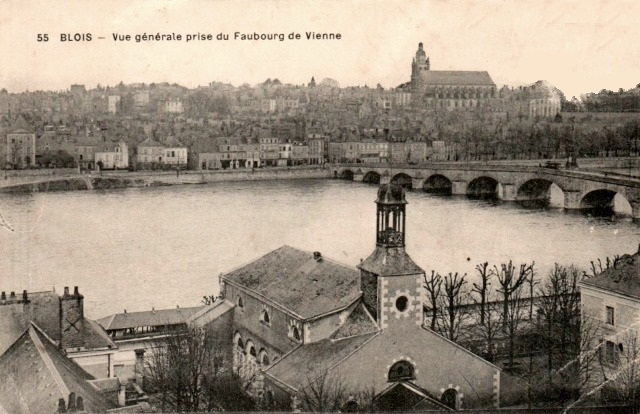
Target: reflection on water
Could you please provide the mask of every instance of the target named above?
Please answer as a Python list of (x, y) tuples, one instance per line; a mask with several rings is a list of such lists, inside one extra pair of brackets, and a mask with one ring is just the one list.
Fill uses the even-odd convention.
[[(36, 290), (78, 285), (85, 296), (87, 314), (95, 319), (118, 311), (196, 305), (202, 296), (218, 292), (218, 274), (246, 263), (284, 244), (322, 253), (327, 257), (354, 266), (374, 249), (376, 186), (333, 180), (300, 180), (294, 181), (227, 183), (191, 186), (21, 195), (0, 195), (0, 214), (15, 227), (14, 233), (0, 227), (0, 289), (7, 291)], [(556, 262), (588, 268), (590, 260), (636, 251), (640, 227), (629, 220), (612, 220), (579, 214), (564, 214), (561, 209), (479, 200), (456, 196), (444, 197), (413, 190), (407, 194), (407, 251), (425, 271), (473, 273), (476, 264), (485, 261), (497, 264), (510, 259), (517, 263), (535, 261), (539, 273), (544, 274)]]

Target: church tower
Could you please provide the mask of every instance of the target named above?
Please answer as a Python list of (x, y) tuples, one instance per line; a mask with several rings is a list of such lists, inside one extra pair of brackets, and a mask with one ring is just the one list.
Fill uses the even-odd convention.
[(420, 74), (424, 72), (430, 70), (430, 61), (426, 54), (423, 47), (423, 43), (420, 42), (414, 58), (412, 64), (411, 83), (413, 90), (419, 90), (422, 86), (422, 80)]
[(361, 274), (361, 289), (363, 293), (363, 301), (366, 307), (376, 320), (381, 329), (386, 329), (395, 324), (407, 322), (413, 324), (422, 324), (423, 315), (422, 304), (422, 285), (424, 277), (424, 272), (409, 256), (405, 251), (406, 223), (406, 202), (404, 190), (401, 186), (393, 184), (385, 184), (380, 187), (377, 195), (376, 247), (373, 253), (358, 266)]

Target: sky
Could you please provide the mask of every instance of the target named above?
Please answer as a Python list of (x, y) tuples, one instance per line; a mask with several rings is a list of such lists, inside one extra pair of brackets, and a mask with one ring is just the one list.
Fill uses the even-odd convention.
[[(423, 42), (433, 70), (487, 70), (497, 85), (517, 86), (545, 79), (564, 92), (567, 97), (608, 89), (631, 88), (640, 83), (640, 3), (623, 0), (509, 0), (425, 0), (385, 1), (185, 0), (164, 1), (110, 0), (95, 2), (59, 0), (54, 3), (40, 0), (0, 0), (0, 87), (12, 92), (68, 89), (71, 84), (83, 84), (90, 89), (100, 84), (168, 82), (193, 87), (215, 81), (240, 85), (244, 83), (254, 84), (278, 77), (284, 83), (305, 84), (314, 76), (317, 81), (327, 78), (335, 79), (343, 86), (375, 86), (394, 87), (410, 80), (410, 64), (419, 42)], [(285, 34), (286, 40), (234, 40), (234, 33)], [(135, 41), (135, 34), (182, 34), (182, 41)], [(341, 40), (307, 40), (305, 32), (340, 33)], [(61, 35), (91, 34), (91, 41), (61, 42)], [(213, 34), (214, 39), (186, 42), (186, 34)], [(115, 42), (113, 34), (131, 35), (132, 41)], [(38, 34), (48, 34), (49, 42), (37, 42)], [(229, 34), (229, 40), (215, 40), (219, 33)], [(288, 40), (289, 33), (299, 33), (302, 39)]]

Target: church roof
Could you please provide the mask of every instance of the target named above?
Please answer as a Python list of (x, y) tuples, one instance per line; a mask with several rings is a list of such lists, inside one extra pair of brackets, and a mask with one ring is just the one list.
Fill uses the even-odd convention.
[(0, 382), (0, 412), (15, 413), (42, 413), (53, 412), (58, 406), (58, 400), (63, 397), (66, 402), (71, 392), (83, 398), (84, 408), (87, 412), (102, 412), (117, 407), (87, 382), (94, 378), (73, 362), (67, 358), (34, 326), (30, 325), (16, 341), (0, 358), (0, 370), (3, 374), (3, 378)]
[(377, 246), (373, 253), (358, 265), (359, 268), (378, 275), (387, 276), (399, 276), (424, 273), (424, 270), (419, 267), (410, 257), (402, 247), (392, 248)]
[(307, 252), (285, 245), (248, 264), (223, 275), (223, 279), (245, 288), (290, 311), (305, 320), (348, 306), (360, 296), (359, 272), (355, 269), (326, 258), (318, 252)]
[(441, 86), (447, 85), (458, 86), (495, 86), (495, 84), (491, 78), (487, 71), (437, 71), (430, 70), (420, 72), (420, 77), (423, 82), (428, 85)]
[(321, 376), (361, 347), (370, 339), (377, 335), (377, 332), (337, 340), (327, 339), (300, 346), (276, 362), (265, 373), (279, 383), (284, 384), (293, 389), (297, 389), (302, 385)]

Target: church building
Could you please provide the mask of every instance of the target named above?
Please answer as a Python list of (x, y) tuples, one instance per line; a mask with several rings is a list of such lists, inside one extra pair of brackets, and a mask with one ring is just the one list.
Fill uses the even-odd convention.
[(387, 183), (378, 190), (375, 250), (355, 268), (326, 258), (319, 252), (308, 252), (287, 246), (281, 247), (250, 263), (220, 276), (220, 285), (225, 301), (233, 305), (233, 344), (234, 364), (241, 376), (251, 382), (253, 394), (259, 398), (265, 408), (288, 409), (303, 405), (313, 387), (340, 384), (352, 405), (361, 403), (356, 396), (367, 390), (373, 393), (376, 409), (387, 411), (499, 407), (501, 369), (425, 327), (423, 312), (424, 290), (424, 272), (405, 251), (407, 202), (402, 187)]
[(427, 105), (436, 109), (455, 110), (453, 109), (473, 108), (481, 106), (489, 99), (496, 97), (496, 86), (487, 71), (437, 71), (431, 70), (430, 60), (424, 50), (423, 43), (419, 43), (412, 65), (410, 90), (419, 97), (423, 97)]

